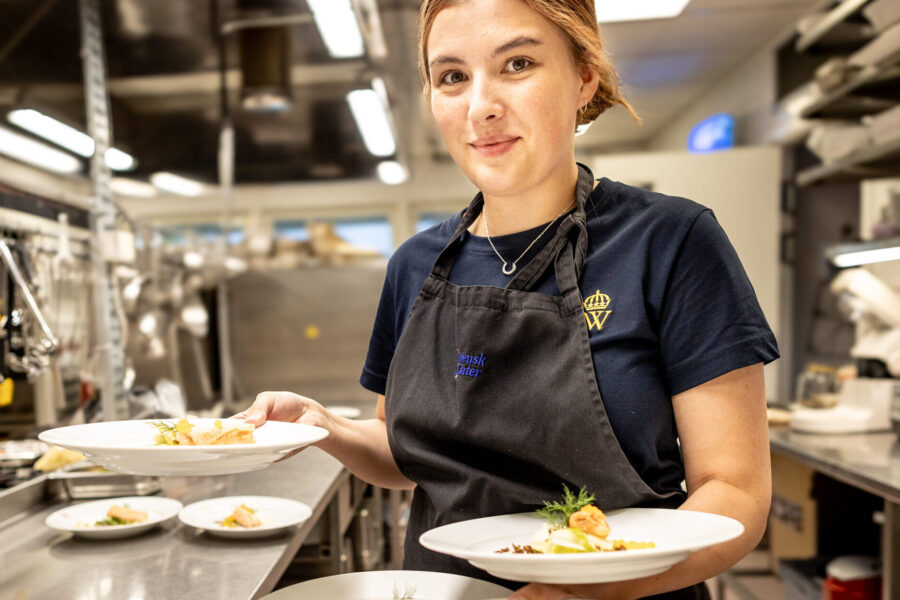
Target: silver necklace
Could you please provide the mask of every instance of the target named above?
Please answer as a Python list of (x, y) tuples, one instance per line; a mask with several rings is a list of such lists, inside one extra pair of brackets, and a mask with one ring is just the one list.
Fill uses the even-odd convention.
[[(485, 225), (486, 236), (493, 250), (503, 264), (501, 269), (503, 274), (508, 276), (514, 274), (517, 269), (517, 262), (522, 259), (525, 255), (553, 224), (576, 202), (574, 198), (538, 235), (512, 263), (508, 263), (502, 256), (494, 245), (490, 236), (486, 214), (486, 210), (482, 210), (481, 214)], [(511, 265), (508, 270), (507, 264)]]

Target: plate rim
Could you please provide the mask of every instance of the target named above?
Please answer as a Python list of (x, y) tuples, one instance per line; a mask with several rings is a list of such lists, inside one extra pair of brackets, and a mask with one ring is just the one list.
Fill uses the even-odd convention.
[[(93, 426), (108, 426), (125, 423), (131, 424), (148, 423), (168, 419), (135, 419), (129, 420), (105, 421), (58, 427), (41, 432), (37, 438), (44, 442), (93, 454), (108, 454), (112, 451), (127, 452), (166, 452), (175, 453), (208, 452), (212, 449), (216, 452), (231, 454), (246, 454), (248, 450), (258, 449), (262, 455), (268, 451), (310, 445), (327, 437), (330, 433), (327, 429), (309, 424), (278, 421), (268, 421), (259, 427), (261, 428), (270, 423), (279, 428), (283, 426), (299, 426), (309, 431), (308, 439), (300, 441), (257, 442), (251, 443), (212, 445), (178, 446), (159, 445), (135, 446), (99, 445), (90, 441), (74, 441), (58, 437), (63, 430), (73, 431), (77, 428), (83, 428)], [(204, 418), (199, 420), (217, 420), (210, 418)]]

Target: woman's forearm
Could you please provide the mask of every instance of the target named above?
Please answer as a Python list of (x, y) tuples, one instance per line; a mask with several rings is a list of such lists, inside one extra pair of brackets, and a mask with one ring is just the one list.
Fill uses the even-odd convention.
[(388, 442), (385, 422), (377, 418), (366, 420), (353, 420), (340, 417), (332, 417), (329, 429), (331, 434), (317, 445), (340, 461), (356, 476), (371, 484), (390, 489), (411, 489), (416, 485), (402, 474), (392, 456)]

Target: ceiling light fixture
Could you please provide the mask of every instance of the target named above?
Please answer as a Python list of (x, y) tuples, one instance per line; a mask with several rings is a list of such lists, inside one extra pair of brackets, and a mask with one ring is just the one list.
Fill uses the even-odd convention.
[(148, 198), (157, 195), (157, 189), (152, 185), (148, 183), (132, 179), (120, 177), (113, 177), (110, 182), (110, 187), (113, 193), (124, 196), (143, 198)]
[[(8, 112), (7, 119), (13, 124), (35, 135), (58, 145), (86, 158), (92, 157), (94, 153), (94, 141), (90, 136), (79, 130), (33, 109), (18, 109)], [(109, 148), (104, 155), (106, 164), (111, 169), (117, 171), (125, 171), (135, 168), (136, 160), (130, 155), (116, 148)]]
[(150, 180), (153, 185), (160, 190), (177, 195), (188, 196), (198, 196), (204, 193), (204, 186), (200, 182), (167, 172), (158, 172), (151, 175)]
[(396, 161), (382, 161), (377, 166), (377, 173), (380, 180), (387, 185), (398, 185), (404, 183), (408, 178), (408, 173), (404, 166), (400, 163)]
[(349, 58), (362, 56), (364, 52), (363, 41), (359, 26), (349, 0), (307, 0), (308, 5), (313, 14), (314, 21), (325, 44), (332, 58)]
[(673, 18), (681, 14), (691, 0), (645, 0), (626, 2), (614, 2), (607, 0), (595, 0), (595, 7), (598, 23), (607, 23), (642, 20)]
[(66, 153), (49, 146), (0, 126), (0, 153), (34, 166), (59, 173), (72, 174), (81, 171), (83, 166), (80, 160)]
[(372, 155), (386, 157), (395, 153), (396, 147), (386, 108), (376, 92), (370, 88), (351, 91), (346, 97), (359, 131), (368, 150)]

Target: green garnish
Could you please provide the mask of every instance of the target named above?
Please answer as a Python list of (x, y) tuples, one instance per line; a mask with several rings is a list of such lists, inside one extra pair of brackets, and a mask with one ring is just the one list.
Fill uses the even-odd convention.
[(155, 443), (159, 445), (176, 445), (176, 427), (172, 424), (161, 421), (155, 421), (150, 423), (160, 432), (154, 436)]
[(583, 486), (579, 491), (577, 496), (563, 483), (563, 502), (556, 501), (552, 502), (544, 501), (544, 507), (535, 511), (536, 515), (548, 521), (554, 529), (559, 529), (567, 526), (569, 517), (574, 513), (582, 509), (585, 505), (589, 504), (595, 500), (594, 495), (588, 493)]
[(107, 516), (105, 519), (99, 520), (95, 522), (95, 526), (105, 526), (126, 525), (135, 521), (128, 521), (115, 517)]

